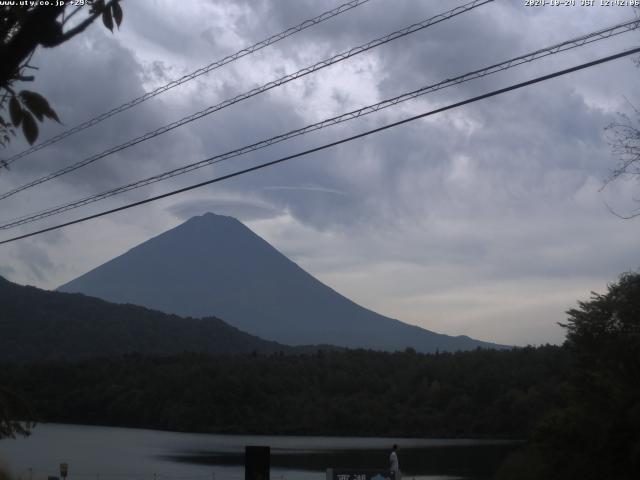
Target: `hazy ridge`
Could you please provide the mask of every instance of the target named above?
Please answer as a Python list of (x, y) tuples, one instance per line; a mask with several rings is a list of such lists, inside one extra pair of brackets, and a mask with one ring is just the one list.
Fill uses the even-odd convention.
[(215, 317), (199, 319), (179, 317), (133, 305), (118, 305), (84, 295), (45, 291), (31, 286), (20, 286), (0, 277), (0, 301), (2, 305), (2, 317), (0, 321), (0, 361), (26, 361), (113, 356), (131, 353), (154, 355), (168, 355), (190, 352), (213, 354), (264, 353), (306, 351), (303, 347), (295, 349), (275, 342), (266, 341), (243, 332)]

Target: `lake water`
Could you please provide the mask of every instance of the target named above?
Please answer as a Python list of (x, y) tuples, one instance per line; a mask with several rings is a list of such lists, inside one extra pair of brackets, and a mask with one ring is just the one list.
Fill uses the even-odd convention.
[(0, 461), (8, 465), (15, 476), (23, 480), (47, 480), (48, 475), (59, 476), (59, 463), (69, 463), (69, 480), (244, 480), (243, 454), (245, 445), (267, 445), (271, 447), (271, 480), (324, 480), (326, 467), (352, 468), (385, 468), (388, 464), (388, 457), (391, 445), (398, 443), (400, 464), (404, 480), (429, 480), (459, 478), (488, 479), (504, 457), (514, 448), (513, 444), (497, 441), (387, 438), (266, 436), (193, 434), (136, 429), (56, 424), (39, 424), (30, 437), (0, 440)]

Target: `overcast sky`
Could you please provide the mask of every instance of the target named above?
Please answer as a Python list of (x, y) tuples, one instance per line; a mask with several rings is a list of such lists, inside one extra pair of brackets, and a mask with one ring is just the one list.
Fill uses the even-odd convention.
[[(207, 211), (235, 216), (317, 278), (369, 309), (434, 331), (508, 344), (562, 343), (564, 332), (556, 323), (592, 290), (602, 292), (621, 272), (639, 269), (640, 220), (621, 220), (608, 211), (607, 204), (621, 214), (632, 213), (640, 187), (635, 181), (618, 181), (601, 190), (616, 160), (607, 142), (605, 127), (640, 101), (640, 71), (629, 57), (476, 103), (245, 176), (106, 217), (0, 247), (0, 274), (18, 283), (53, 289), (153, 236)], [(73, 173), (2, 201), (1, 218), (5, 220), (72, 200), (213, 155), (635, 17), (633, 9), (622, 7), (526, 7), (523, 0), (499, 0), (221, 111)], [(209, 1), (136, 0), (123, 2), (124, 22), (113, 35), (98, 22), (63, 47), (38, 51), (32, 63), (39, 67), (35, 84), (24, 86), (45, 94), (65, 125), (46, 124), (39, 139), (43, 139), (341, 3), (309, 0)], [(2, 192), (303, 67), (446, 10), (464, 2), (416, 0), (372, 0), (362, 6), (204, 76), (19, 161), (0, 176)], [(426, 96), (372, 115), (50, 219), (1, 234), (2, 238), (48, 226), (309, 148), (520, 81), (639, 45), (640, 32), (633, 32)], [(15, 140), (4, 156), (23, 150), (26, 144)]]

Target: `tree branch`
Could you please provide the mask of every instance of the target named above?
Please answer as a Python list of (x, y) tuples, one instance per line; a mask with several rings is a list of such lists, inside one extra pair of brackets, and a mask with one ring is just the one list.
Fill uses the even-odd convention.
[(57, 46), (67, 41), (85, 30), (99, 16), (105, 11), (111, 8), (118, 0), (110, 0), (102, 8), (98, 8), (79, 24), (66, 32), (62, 32), (62, 24), (55, 19), (64, 11), (65, 6), (42, 6), (36, 7), (29, 11), (19, 29), (6, 44), (0, 46), (0, 57), (2, 61), (0, 65), (0, 86), (5, 86), (19, 74), (20, 66), (38, 46), (51, 47)]
[(621, 219), (627, 220), (635, 218), (639, 216), (640, 216), (640, 212), (626, 216), (617, 213), (605, 200), (604, 203), (609, 212), (615, 216)]
[(76, 14), (83, 8), (82, 6), (78, 6), (73, 12), (65, 17), (62, 22), (63, 26), (66, 23)]
[(19, 67), (29, 56), (41, 42), (44, 35), (51, 33), (51, 27), (56, 25), (56, 18), (63, 10), (65, 6), (46, 6), (44, 7), (37, 7), (29, 12), (20, 28), (7, 44), (0, 46), (0, 56), (3, 60), (0, 65), (0, 85), (5, 86), (15, 75), (19, 73)]
[(49, 47), (56, 46), (72, 38), (76, 35), (83, 32), (93, 21), (105, 11), (111, 8), (111, 5), (116, 2), (116, 0), (112, 0), (106, 3), (104, 9), (96, 9), (96, 11), (75, 27), (65, 32), (59, 37), (60, 41), (53, 44), (47, 46)]

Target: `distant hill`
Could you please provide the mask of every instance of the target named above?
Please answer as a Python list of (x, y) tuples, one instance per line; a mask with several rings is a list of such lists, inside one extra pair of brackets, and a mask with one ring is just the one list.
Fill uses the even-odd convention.
[(213, 315), (253, 335), (291, 345), (321, 344), (389, 350), (401, 350), (410, 347), (422, 352), (466, 350), (478, 347), (497, 348), (501, 346), (475, 340), (465, 336), (455, 337), (436, 333), (383, 316), (360, 306), (314, 278), (234, 218), (208, 213), (191, 219), (181, 225), (151, 239), (64, 285), (58, 289), (65, 292), (79, 292), (114, 302), (135, 304), (182, 316), (201, 317)]
[(133, 305), (120, 305), (79, 294), (71, 294), (47, 291), (28, 286), (20, 286), (0, 277), (0, 361), (25, 361), (63, 359), (74, 359), (135, 353), (151, 355), (171, 355), (187, 352), (218, 354), (294, 352), (300, 350), (261, 339), (243, 332), (215, 317), (199, 319), (183, 318)]

